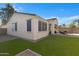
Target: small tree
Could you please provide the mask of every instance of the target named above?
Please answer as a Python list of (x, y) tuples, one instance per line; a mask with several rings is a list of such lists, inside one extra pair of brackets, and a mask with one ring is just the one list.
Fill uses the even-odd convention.
[(68, 26), (71, 28), (76, 28), (76, 25), (72, 23)]
[(11, 16), (12, 16), (14, 12), (14, 8), (9, 4), (7, 4), (6, 3), (5, 8), (1, 8), (0, 10), (1, 10), (0, 14), (2, 19), (2, 24), (6, 24)]

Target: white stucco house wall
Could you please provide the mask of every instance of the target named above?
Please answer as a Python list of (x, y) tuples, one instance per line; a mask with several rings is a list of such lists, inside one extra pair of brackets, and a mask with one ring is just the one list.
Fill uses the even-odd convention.
[(48, 27), (49, 29), (48, 25), (48, 21), (47, 21), (41, 17), (35, 14), (23, 13), (19, 12), (15, 12), (7, 24), (7, 34), (19, 37), (31, 40), (35, 40), (39, 39), (48, 35), (49, 31), (49, 30)]
[(55, 34), (55, 31), (57, 34), (58, 30), (58, 27), (57, 29), (58, 23), (58, 19), (56, 18), (50, 18), (52, 19), (47, 19), (49, 28), (49, 32), (51, 32), (51, 34)]

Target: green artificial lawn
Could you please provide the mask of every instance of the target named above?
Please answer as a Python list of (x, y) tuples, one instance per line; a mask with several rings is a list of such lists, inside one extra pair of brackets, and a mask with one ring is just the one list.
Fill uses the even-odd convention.
[[(27, 40), (19, 39), (20, 38), (12, 40), (0, 43), (0, 55), (15, 55), (20, 52), (28, 48), (44, 56), (79, 56), (79, 38), (77, 37), (62, 36), (55, 35), (52, 35), (48, 36), (44, 38), (42, 38), (42, 39), (35, 43), (33, 43)], [(7, 54), (2, 54), (4, 53), (9, 53)]]

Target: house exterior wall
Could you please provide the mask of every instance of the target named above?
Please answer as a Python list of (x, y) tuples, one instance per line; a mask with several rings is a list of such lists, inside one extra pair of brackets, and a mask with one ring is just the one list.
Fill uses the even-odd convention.
[(48, 24), (51, 24), (51, 33), (54, 34), (54, 31), (59, 31), (55, 28), (55, 24), (59, 25), (58, 24), (58, 21), (56, 20), (48, 20)]
[[(31, 31), (32, 32), (27, 32), (27, 26), (26, 28), (27, 24), (26, 26), (26, 20), (31, 19), (29, 18), (33, 18), (31, 16), (27, 15), (19, 14), (15, 13), (12, 17), (7, 24), (7, 32), (10, 36), (11, 35), (17, 36), (23, 38), (32, 39), (33, 37), (33, 32)], [(12, 23), (14, 23), (17, 22), (17, 31), (16, 32), (12, 31)], [(33, 20), (31, 21), (33, 22)], [(32, 24), (33, 24), (34, 23), (32, 23)], [(32, 28), (33, 30), (33, 27)]]
[[(19, 37), (31, 40), (36, 40), (48, 35), (48, 31), (44, 32), (46, 31), (42, 32), (38, 32), (38, 20), (41, 20), (43, 18), (40, 17), (28, 15), (20, 14), (15, 13), (12, 17), (7, 24), (7, 34)], [(31, 22), (31, 28), (32, 28), (31, 32), (27, 32), (27, 24), (26, 23), (28, 19), (32, 19)], [(15, 32), (12, 31), (12, 23), (14, 23), (17, 22), (17, 31)], [(45, 20), (43, 20), (43, 21), (44, 21)]]
[[(35, 17), (34, 19), (35, 23), (32, 23), (36, 26), (33, 27), (35, 28), (34, 31), (34, 37), (35, 41), (37, 39), (39, 39), (48, 35), (49, 31), (48, 28), (48, 22), (43, 19), (39, 17)], [(38, 31), (38, 23), (39, 21), (44, 22), (46, 22), (47, 24), (47, 31)]]

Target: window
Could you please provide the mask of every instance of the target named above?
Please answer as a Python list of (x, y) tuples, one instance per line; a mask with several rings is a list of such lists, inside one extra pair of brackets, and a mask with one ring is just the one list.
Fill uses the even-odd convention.
[(44, 29), (45, 26), (43, 22), (42, 25), (42, 31), (44, 31), (45, 27)]
[(39, 20), (38, 25), (38, 31), (41, 31), (41, 22)]
[(17, 23), (15, 23), (15, 31), (17, 31)]
[(47, 30), (47, 23), (45, 23), (45, 30)]
[(29, 20), (27, 20), (27, 31), (31, 31), (31, 19)]
[(12, 31), (17, 31), (17, 23), (12, 23)]
[(38, 31), (46, 31), (47, 29), (47, 24), (48, 23), (39, 21), (38, 24)]

